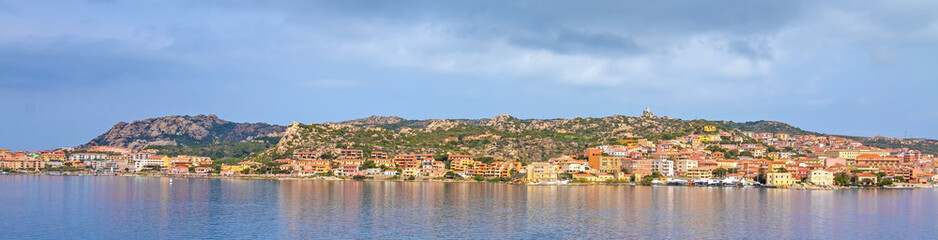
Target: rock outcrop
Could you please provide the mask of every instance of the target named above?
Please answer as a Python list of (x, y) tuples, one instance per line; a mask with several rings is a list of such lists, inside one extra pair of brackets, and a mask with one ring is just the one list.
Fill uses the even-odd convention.
[(110, 130), (78, 148), (85, 148), (96, 145), (125, 147), (133, 149), (140, 149), (152, 145), (183, 145), (187, 146), (215, 144), (221, 142), (233, 142), (248, 141), (258, 137), (273, 136), (281, 136), (287, 127), (262, 123), (238, 123), (222, 120), (214, 115), (198, 115), (196, 116), (170, 116), (133, 121), (129, 123), (119, 122), (113, 126)]

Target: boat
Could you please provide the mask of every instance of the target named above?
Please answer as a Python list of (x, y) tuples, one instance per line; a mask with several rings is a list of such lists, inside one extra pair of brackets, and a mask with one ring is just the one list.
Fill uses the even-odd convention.
[(712, 179), (708, 179), (707, 184), (708, 185), (713, 186), (717, 186), (721, 185), (722, 182), (720, 180)]
[(728, 178), (726, 178), (721, 181), (722, 184), (725, 185), (736, 185), (738, 184), (740, 180), (736, 178), (732, 177)]
[(914, 189), (915, 187), (914, 185), (908, 184), (893, 184), (895, 185), (885, 186), (882, 188), (886, 189)]
[(556, 181), (535, 182), (529, 183), (526, 185), (561, 185), (566, 184), (571, 180), (558, 180)]
[(666, 183), (669, 185), (687, 185), (688, 181), (687, 180), (677, 179), (671, 179)]

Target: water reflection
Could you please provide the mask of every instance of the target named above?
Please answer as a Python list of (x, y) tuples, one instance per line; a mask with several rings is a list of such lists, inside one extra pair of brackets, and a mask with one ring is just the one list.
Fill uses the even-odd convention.
[(928, 238), (935, 234), (938, 224), (932, 217), (936, 210), (938, 190), (805, 191), (774, 189), (699, 187), (586, 186), (526, 186), (478, 183), (377, 182), (337, 181), (202, 179), (161, 178), (122, 177), (2, 176), (0, 180), (1, 225), (9, 238), (92, 238), (96, 239), (185, 238), (278, 238), (297, 239), (320, 238), (692, 238), (864, 238), (872, 237)]

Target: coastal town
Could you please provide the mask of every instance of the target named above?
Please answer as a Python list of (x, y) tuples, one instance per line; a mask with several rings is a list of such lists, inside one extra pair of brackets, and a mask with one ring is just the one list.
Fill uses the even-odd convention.
[(935, 156), (904, 148), (890, 149), (868, 147), (857, 141), (842, 137), (744, 131), (706, 126), (703, 134), (691, 134), (667, 140), (628, 139), (612, 144), (572, 150), (573, 154), (532, 162), (497, 160), (491, 157), (462, 154), (442, 154), (416, 153), (392, 155), (386, 152), (357, 149), (337, 149), (327, 152), (300, 150), (292, 152), (292, 157), (267, 161), (218, 162), (209, 157), (184, 155), (165, 155), (154, 149), (135, 150), (113, 146), (91, 146), (86, 149), (66, 148), (43, 151), (12, 151), (0, 148), (0, 166), (4, 173), (35, 174), (99, 175), (103, 174), (240, 177), (255, 176), (286, 178), (340, 179), (476, 181), (523, 183), (528, 184), (590, 184), (607, 183), (689, 185), (755, 186), (789, 188), (846, 188), (850, 187), (929, 188), (938, 183), (938, 171)]

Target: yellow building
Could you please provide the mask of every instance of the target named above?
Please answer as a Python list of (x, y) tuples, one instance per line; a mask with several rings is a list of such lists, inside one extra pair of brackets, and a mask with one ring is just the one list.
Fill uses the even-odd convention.
[(733, 161), (716, 161), (717, 164), (719, 168), (729, 169), (733, 168), (737, 168), (737, 163), (739, 162)]
[(163, 167), (167, 167), (172, 165), (172, 161), (170, 157), (166, 156), (162, 156), (160, 159), (162, 160), (162, 162), (161, 166)]
[(704, 126), (704, 131), (708, 132), (712, 132), (716, 131), (716, 126), (712, 125), (706, 125), (708, 126)]
[(587, 174), (583, 173), (581, 174), (573, 174), (572, 176), (574, 180), (585, 181), (589, 181), (591, 182), (600, 180), (597, 177), (591, 174)]
[(791, 173), (765, 173), (766, 179), (766, 184), (774, 186), (781, 187), (789, 186), (795, 183), (795, 179), (793, 179)]
[(241, 172), (244, 168), (241, 167), (243, 166), (237, 165), (224, 165), (224, 163), (221, 167), (222, 172), (223, 171), (228, 170), (232, 170), (237, 172)]
[(697, 167), (689, 169), (688, 170), (686, 174), (685, 173), (686, 176), (694, 179), (707, 178), (711, 177), (713, 171), (718, 167)]
[(405, 168), (404, 170), (403, 168), (402, 175), (404, 177), (415, 177), (419, 175), (420, 171), (420, 169), (418, 168)]
[(613, 180), (615, 179), (614, 175), (610, 174), (600, 173), (595, 175), (598, 181), (606, 181)]
[(559, 169), (557, 165), (546, 163), (532, 163), (527, 165), (526, 172), (526, 178), (528, 182), (536, 183), (539, 182), (553, 182), (558, 180)]
[(851, 149), (849, 150), (838, 150), (828, 151), (824, 153), (829, 157), (834, 158), (843, 158), (852, 161), (856, 160), (857, 156), (864, 154), (875, 154), (884, 157), (890, 155), (889, 151), (881, 150), (856, 149)]

